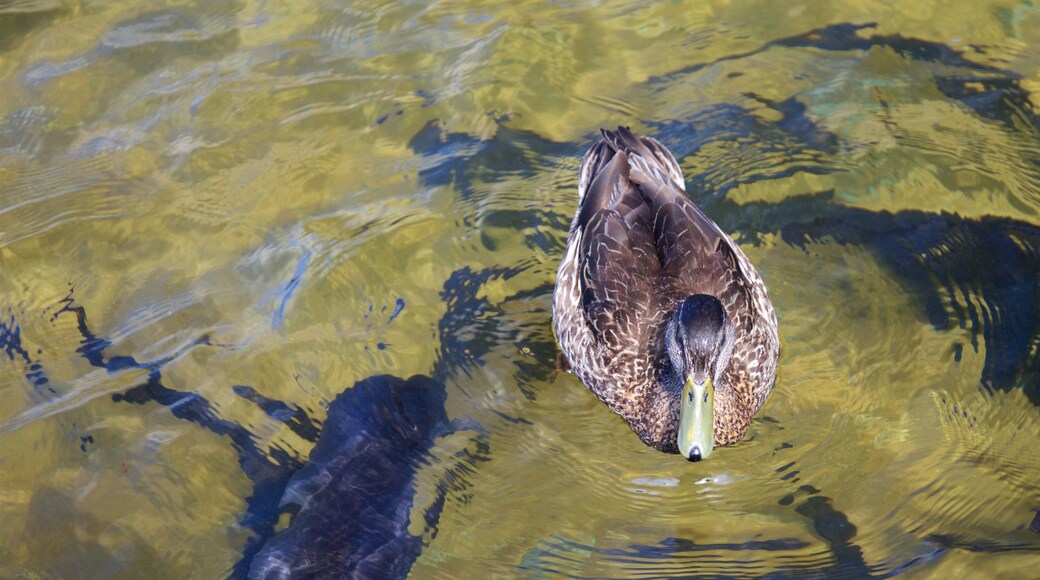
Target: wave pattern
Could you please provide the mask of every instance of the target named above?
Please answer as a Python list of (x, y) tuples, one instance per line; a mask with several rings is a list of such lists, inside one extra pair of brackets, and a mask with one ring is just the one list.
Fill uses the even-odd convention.
[[(1028, 50), (1036, 14), (987, 3), (917, 4), (913, 19), (886, 3), (736, 4), (610, 2), (600, 5), (440, 2), (275, 5), (241, 0), (159, 6), (140, 1), (103, 6), (21, 0), (0, 4), (0, 375), (0, 487), (6, 491), (0, 526), (26, 531), (0, 546), (0, 575), (99, 576), (242, 576), (293, 554), (360, 574), (451, 578), (502, 575), (589, 577), (887, 577), (909, 572), (948, 576), (975, 567), (1028, 576), (1040, 561), (1035, 525), (1040, 415), (1040, 225), (1040, 117)], [(764, 275), (776, 305), (784, 344), (778, 386), (745, 441), (696, 466), (649, 450), (570, 375), (558, 372), (550, 319), (553, 278), (576, 202), (577, 165), (599, 127), (621, 124), (660, 138), (680, 159), (690, 193), (745, 249)]]

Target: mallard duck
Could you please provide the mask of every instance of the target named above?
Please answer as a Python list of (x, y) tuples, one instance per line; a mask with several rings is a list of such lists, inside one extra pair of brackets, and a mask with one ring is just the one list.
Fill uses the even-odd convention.
[(762, 279), (738, 245), (686, 195), (684, 180), (676, 159), (661, 143), (650, 137), (637, 138), (627, 127), (613, 131), (601, 130), (602, 137), (583, 157), (579, 176), (578, 205), (558, 272), (553, 301), (553, 321), (565, 364), (591, 392), (627, 421), (645, 443), (663, 452), (679, 453), (693, 462), (709, 457), (715, 447), (732, 444), (743, 438), (751, 420), (773, 388), (780, 346), (775, 313)]

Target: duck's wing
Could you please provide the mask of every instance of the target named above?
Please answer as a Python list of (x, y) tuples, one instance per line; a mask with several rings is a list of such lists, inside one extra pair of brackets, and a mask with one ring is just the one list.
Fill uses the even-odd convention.
[(693, 293), (717, 295), (726, 289), (725, 279), (733, 275), (728, 249), (737, 250), (732, 240), (686, 196), (680, 170), (675, 159), (663, 145), (649, 137), (638, 138), (626, 128), (620, 126), (617, 131), (605, 131), (604, 136), (611, 148), (625, 155), (628, 162), (627, 176), (631, 185), (638, 190), (652, 217), (651, 225), (655, 255), (660, 266), (659, 292), (674, 295), (674, 300), (680, 301)]
[(577, 261), (582, 310), (593, 336), (602, 349), (614, 355), (625, 352), (635, 354), (646, 348), (645, 336), (653, 318), (650, 306), (654, 298), (654, 286), (660, 273), (660, 264), (656, 254), (650, 208), (640, 190), (629, 178), (629, 160), (627, 154), (613, 149), (607, 141), (601, 140), (586, 155), (582, 165), (579, 189), (581, 206), (574, 225), (579, 236)]

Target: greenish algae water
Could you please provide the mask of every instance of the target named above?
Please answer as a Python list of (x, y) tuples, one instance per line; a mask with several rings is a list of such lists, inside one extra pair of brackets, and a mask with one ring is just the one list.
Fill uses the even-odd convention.
[[(96, 340), (107, 340), (106, 356), (159, 362), (165, 387), (204, 397), (219, 418), (247, 428), (260, 447), (306, 458), (311, 444), (233, 392), (235, 384), (299, 406), (320, 421), (327, 402), (365, 376), (438, 373), (448, 386), (448, 416), (471, 418), (485, 428), (489, 457), (448, 492), (434, 528), (413, 517), (438, 497), (437, 465), (471, 443), (463, 436), (440, 439), (427, 464), (417, 466), (411, 531), (426, 544), (410, 571), (415, 578), (746, 576), (781, 574), (1031, 577), (1040, 565), (1040, 536), (1028, 529), (1040, 502), (1040, 215), (1040, 9), (1032, 2), (845, 2), (477, 3), (76, 2), (19, 0), (0, 4), (0, 461), (0, 577), (216, 578), (228, 575), (253, 532), (240, 524), (251, 488), (229, 439), (178, 417), (176, 408), (149, 399), (135, 405), (112, 398), (148, 382), (148, 365), (92, 365), (94, 348), (69, 307), (82, 307)], [(553, 278), (575, 205), (578, 161), (600, 127), (622, 124), (658, 136), (678, 155), (692, 196), (738, 240), (764, 277), (776, 306), (783, 345), (777, 386), (744, 442), (698, 464), (653, 452), (571, 376), (555, 374), (550, 302)]]

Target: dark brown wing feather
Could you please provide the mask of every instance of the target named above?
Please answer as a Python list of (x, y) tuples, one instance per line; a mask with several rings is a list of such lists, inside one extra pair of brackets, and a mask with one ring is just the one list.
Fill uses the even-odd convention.
[(653, 296), (653, 284), (659, 276), (660, 267), (656, 255), (650, 211), (641, 192), (628, 178), (628, 162), (625, 153), (616, 153), (595, 176), (585, 193), (578, 222), (583, 232), (579, 254), (579, 276), (583, 309), (593, 331), (599, 339), (616, 345), (625, 337), (643, 339), (647, 309)]
[(734, 265), (727, 245), (731, 243), (714, 222), (687, 198), (675, 176), (682, 176), (670, 153), (656, 141), (648, 138), (638, 139), (623, 127), (616, 132), (604, 131), (604, 138), (590, 152), (596, 167), (581, 177), (591, 180), (585, 188), (578, 222), (583, 231), (579, 263), (583, 306), (589, 323), (601, 340), (608, 329), (620, 328), (629, 339), (640, 340), (643, 349), (650, 347), (646, 340), (647, 326), (660, 317), (647, 314), (661, 310), (668, 312), (687, 296), (698, 293), (711, 294), (745, 306), (749, 302), (731, 294), (740, 289), (728, 284)]

